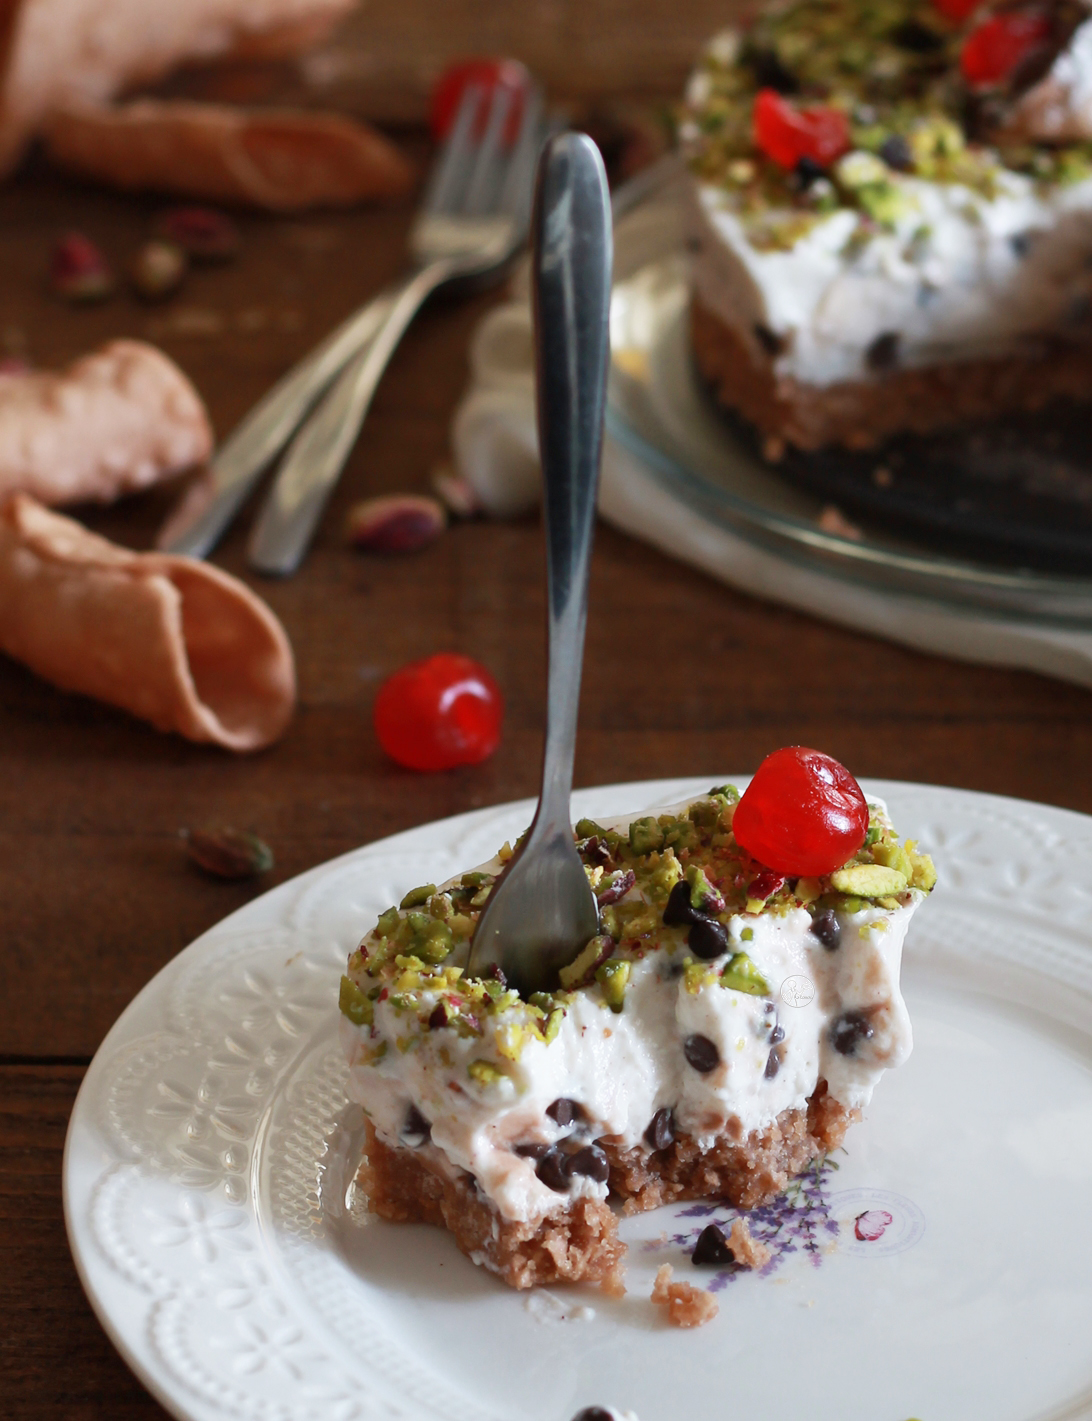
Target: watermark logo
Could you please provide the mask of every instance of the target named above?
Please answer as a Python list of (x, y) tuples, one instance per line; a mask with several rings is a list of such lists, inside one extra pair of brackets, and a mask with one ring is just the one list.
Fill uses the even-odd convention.
[(815, 986), (811, 979), (804, 974), (788, 976), (783, 982), (780, 989), (781, 1000), (787, 1005), (796, 1008), (802, 1008), (811, 1003), (816, 994)]

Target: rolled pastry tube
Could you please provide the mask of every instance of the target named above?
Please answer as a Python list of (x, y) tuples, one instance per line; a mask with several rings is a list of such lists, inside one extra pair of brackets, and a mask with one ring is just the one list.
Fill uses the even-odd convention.
[(226, 58), (284, 58), (299, 54), (324, 38), (332, 26), (355, 6), (355, 0), (155, 0), (0, 0), (0, 178), (16, 165), (26, 145), (49, 112), (74, 102), (105, 102), (117, 94), (154, 81), (186, 61), (210, 62)]
[(0, 376), (0, 498), (13, 490), (27, 493), (46, 505), (90, 501), (108, 502), (207, 460), (213, 445), (212, 429), (201, 398), (185, 375), (158, 349), (141, 341), (117, 340), (78, 360), (61, 373), (35, 372)]
[(212, 566), (194, 559), (122, 549), (20, 493), (0, 504), (0, 649), (64, 690), (82, 693), (125, 709), (160, 729), (237, 751), (262, 749), (283, 735), (294, 709), (296, 689), (293, 653), (285, 631), (268, 606), (238, 580)]
[(413, 183), (413, 169), (392, 143), (368, 126), (338, 114), (296, 109), (246, 109), (206, 103), (144, 99), (109, 107), (78, 106), (53, 113), (45, 129), (45, 148), (51, 161), (70, 172), (126, 190), (164, 192), (201, 200), (252, 206), (280, 212), (302, 211), (317, 207), (344, 207), (405, 194)]

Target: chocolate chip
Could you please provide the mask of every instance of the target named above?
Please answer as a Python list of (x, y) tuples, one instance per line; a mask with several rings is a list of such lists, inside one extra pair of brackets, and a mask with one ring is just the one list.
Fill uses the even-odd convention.
[(1029, 232), (1014, 233), (1008, 239), (1011, 250), (1018, 259), (1025, 259), (1030, 251), (1031, 243), (1031, 237)]
[(931, 27), (916, 19), (908, 19), (894, 28), (890, 33), (890, 40), (900, 48), (915, 53), (929, 53), (943, 48), (945, 41), (943, 36)]
[(873, 1036), (873, 1028), (867, 1016), (860, 1011), (849, 1011), (836, 1018), (830, 1029), (831, 1043), (836, 1051), (844, 1055), (855, 1055), (859, 1045)]
[(644, 1139), (653, 1150), (663, 1150), (669, 1147), (676, 1139), (675, 1122), (673, 1111), (670, 1107), (663, 1107), (655, 1113), (644, 1134)]
[(572, 1418), (572, 1421), (613, 1421), (612, 1414), (603, 1408), (596, 1406), (591, 1406), (583, 1409)]
[(806, 191), (816, 180), (824, 175), (824, 167), (811, 157), (804, 155), (798, 159), (793, 172), (794, 184), (799, 191)]
[(870, 369), (877, 371), (886, 371), (894, 368), (899, 363), (899, 332), (889, 331), (882, 333), (873, 340), (866, 351), (866, 361)]
[(430, 1030), (434, 1030), (441, 1029), (447, 1026), (448, 1022), (447, 1008), (443, 1002), (439, 1002), (430, 1014), (428, 1020), (428, 1026)]
[(718, 1049), (713, 1041), (701, 1034), (692, 1034), (686, 1038), (683, 1044), (684, 1054), (689, 1064), (697, 1071), (704, 1074), (712, 1071), (721, 1063)]
[(696, 1265), (726, 1266), (735, 1262), (735, 1256), (723, 1231), (715, 1224), (709, 1224), (702, 1231), (697, 1240), (690, 1261)]
[(688, 946), (697, 958), (704, 960), (711, 960), (726, 953), (730, 947), (727, 929), (714, 919), (700, 918), (691, 927), (688, 936)]
[(754, 48), (748, 56), (759, 88), (771, 88), (782, 94), (796, 93), (800, 87), (797, 79), (784, 65), (774, 50), (770, 49), (760, 50)]
[(771, 1045), (777, 1045), (785, 1039), (785, 1030), (779, 1023), (775, 1023), (769, 1037)]
[(841, 939), (841, 926), (834, 909), (827, 909), (815, 916), (811, 924), (811, 931), (820, 941), (827, 950), (833, 951), (839, 947)]
[(569, 1157), (567, 1164), (568, 1175), (580, 1175), (588, 1177), (599, 1183), (606, 1183), (609, 1177), (609, 1160), (604, 1151), (597, 1145), (590, 1144)]
[(913, 158), (912, 151), (906, 139), (901, 135), (894, 134), (885, 139), (879, 150), (879, 155), (887, 166), (898, 171), (907, 171), (913, 166)]
[(550, 1118), (560, 1127), (565, 1128), (574, 1122), (585, 1118), (585, 1112), (579, 1103), (569, 1098), (557, 1098), (546, 1109), (545, 1113)]
[(431, 1124), (421, 1113), (414, 1104), (410, 1104), (400, 1134), (400, 1141), (409, 1148), (416, 1148), (428, 1141), (431, 1134)]
[(519, 1157), (541, 1160), (551, 1147), (542, 1142), (530, 1142), (516, 1145), (512, 1151)]
[(784, 346), (783, 339), (762, 323), (755, 323), (753, 329), (755, 337), (767, 355), (775, 357), (782, 353)]
[(553, 1146), (539, 1159), (535, 1172), (540, 1181), (555, 1192), (568, 1192), (569, 1186), (568, 1158), (558, 1146)]
[(781, 1062), (779, 1053), (776, 1048), (770, 1051), (768, 1057), (764, 1072), (764, 1078), (770, 1080), (775, 1078), (779, 1071)]
[(693, 923), (698, 917), (691, 904), (691, 892), (689, 884), (684, 880), (680, 880), (672, 889), (663, 913), (664, 926), (681, 926)]

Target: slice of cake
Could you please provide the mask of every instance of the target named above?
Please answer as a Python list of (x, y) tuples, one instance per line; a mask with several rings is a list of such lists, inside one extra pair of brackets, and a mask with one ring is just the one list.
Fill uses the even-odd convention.
[[(912, 1032), (899, 987), (900, 951), (910, 918), (935, 879), (931, 861), (898, 838), (881, 803), (866, 804), (849, 773), (816, 752), (792, 749), (766, 761), (743, 799), (727, 784), (676, 808), (601, 825), (582, 819), (575, 828), (577, 845), (600, 906), (600, 931), (561, 974), (556, 990), (522, 999), (499, 975), (472, 979), (463, 969), (476, 920), (511, 851), (441, 887), (425, 884), (384, 913), (349, 960), (340, 995), (342, 1042), (350, 1064), (350, 1095), (365, 1107), (367, 1140), (360, 1178), (375, 1213), (388, 1220), (429, 1222), (450, 1228), (463, 1252), (514, 1287), (585, 1279), (617, 1291), (623, 1250), (608, 1194), (633, 1212), (683, 1198), (719, 1197), (745, 1209), (763, 1203), (818, 1156), (837, 1147), (885, 1070), (909, 1054)], [(824, 815), (779, 763), (778, 756), (810, 774), (840, 772), (856, 799)]]
[(771, 9), (746, 30), (724, 32), (709, 45), (691, 79), (679, 135), (694, 172), (695, 275), (692, 332), (696, 363), (723, 403), (758, 428), (771, 458), (787, 443), (809, 450), (830, 444), (866, 448), (901, 430), (920, 433), (1017, 409), (1036, 409), (1057, 396), (1092, 399), (1092, 18), (1077, 0), (976, 5), (964, 0), (797, 0)]

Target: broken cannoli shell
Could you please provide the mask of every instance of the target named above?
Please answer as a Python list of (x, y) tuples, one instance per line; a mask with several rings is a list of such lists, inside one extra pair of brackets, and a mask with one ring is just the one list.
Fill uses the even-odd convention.
[(0, 505), (0, 649), (63, 689), (89, 695), (123, 708), (161, 729), (237, 751), (257, 750), (277, 740), (288, 725), (296, 700), (294, 658), (285, 631), (270, 609), (240, 581), (205, 563), (190, 558), (124, 550), (18, 493)]
[(166, 192), (208, 201), (243, 204), (280, 212), (300, 211), (317, 207), (343, 207), (404, 194), (413, 183), (413, 170), (401, 153), (375, 130), (338, 114), (286, 109), (253, 110), (186, 101), (140, 100), (114, 107), (72, 107), (52, 113), (46, 125), (45, 142), (49, 159), (62, 168), (122, 189)]
[(162, 352), (143, 342), (117, 339), (58, 373), (32, 371), (0, 377), (0, 498), (13, 491), (26, 492), (46, 504), (111, 500), (207, 460), (213, 446), (212, 429), (202, 401), (189, 380)]

